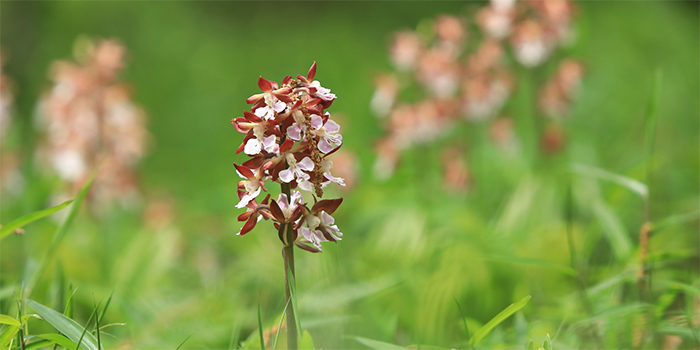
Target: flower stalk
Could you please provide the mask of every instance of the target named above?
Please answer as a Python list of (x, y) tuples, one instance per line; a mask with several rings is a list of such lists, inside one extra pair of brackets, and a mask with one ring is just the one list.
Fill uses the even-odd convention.
[[(293, 295), (291, 290), (296, 290), (295, 279), (296, 281), (294, 253), (293, 236), (293, 229), (292, 224), (280, 225), (280, 236), (284, 235), (286, 244), (283, 248), (282, 253), (284, 264), (285, 286), (285, 301), (290, 309), (286, 312), (287, 338), (287, 349), (292, 350), (298, 349), (298, 341), (297, 337), (298, 331), (296, 326), (295, 309), (296, 302), (292, 302)], [(291, 196), (290, 184), (281, 183), (281, 191), (289, 197)]]

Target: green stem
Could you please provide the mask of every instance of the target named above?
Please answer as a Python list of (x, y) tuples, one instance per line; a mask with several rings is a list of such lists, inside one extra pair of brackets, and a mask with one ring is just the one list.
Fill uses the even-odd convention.
[[(282, 252), (284, 262), (285, 280), (285, 290), (286, 302), (292, 310), (286, 312), (287, 346), (287, 350), (294, 350), (298, 349), (297, 329), (297, 325), (295, 317), (295, 303), (291, 302), (292, 294), (292, 289), (295, 289), (295, 282), (296, 278), (295, 274), (294, 251), (293, 233), (292, 224), (280, 225), (280, 233), (285, 235), (285, 245)], [(287, 198), (291, 198), (290, 189), (290, 185), (282, 182), (281, 187), (282, 193), (286, 194)], [(282, 232), (284, 230), (287, 232)], [(290, 276), (291, 273), (291, 282)]]

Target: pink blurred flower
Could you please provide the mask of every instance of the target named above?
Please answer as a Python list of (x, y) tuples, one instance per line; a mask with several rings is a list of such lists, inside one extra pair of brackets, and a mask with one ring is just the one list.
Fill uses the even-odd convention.
[(61, 61), (53, 64), (50, 77), (54, 84), (51, 90), (42, 97), (39, 104), (39, 126), (44, 135), (44, 140), (38, 149), (39, 159), (52, 167), (63, 180), (77, 188), (101, 160), (102, 166), (93, 186), (92, 197), (101, 207), (116, 200), (125, 204), (138, 196), (137, 183), (134, 167), (145, 154), (148, 135), (145, 126), (146, 115), (131, 99), (131, 90), (127, 85), (117, 83), (115, 79), (124, 65), (125, 48), (114, 40), (89, 41), (78, 63)]

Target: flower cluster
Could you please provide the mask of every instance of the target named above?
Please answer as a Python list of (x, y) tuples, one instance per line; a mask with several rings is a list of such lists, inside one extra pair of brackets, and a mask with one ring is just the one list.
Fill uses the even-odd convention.
[(46, 135), (38, 151), (40, 159), (54, 168), (60, 178), (74, 186), (79, 186), (92, 170), (100, 163), (100, 172), (94, 184), (92, 194), (94, 199), (103, 204), (118, 200), (124, 201), (138, 194), (134, 166), (144, 156), (146, 149), (147, 132), (145, 126), (145, 114), (131, 99), (131, 88), (115, 81), (124, 64), (125, 48), (115, 40), (83, 41), (84, 52), (78, 53), (77, 63), (60, 61), (53, 64), (50, 77), (54, 84), (51, 90), (41, 98), (39, 108), (39, 126)]
[[(319, 81), (315, 80), (316, 66), (315, 61), (305, 76), (297, 75), (296, 80), (287, 75), (280, 84), (260, 77), (257, 83), (262, 92), (249, 97), (246, 102), (253, 105), (250, 111), (245, 111), (243, 117), (233, 119), (232, 123), (237, 131), (246, 134), (236, 153), (243, 152), (251, 158), (240, 165), (233, 163), (242, 180), (238, 185), (239, 202), (236, 208), (248, 208), (237, 219), (245, 222), (238, 235), (242, 235), (252, 230), (261, 219), (269, 219), (275, 222), (280, 238), (285, 246), (295, 245), (307, 251), (321, 252), (321, 242), (341, 240), (342, 234), (334, 223), (332, 215), (341, 203), (343, 198), (316, 201), (316, 197), (323, 197), (323, 189), (332, 182), (345, 186), (344, 179), (332, 175), (333, 162), (327, 158), (342, 146), (342, 137), (339, 126), (326, 110), (337, 97), (330, 90), (321, 86)], [(262, 191), (268, 192), (265, 183), (269, 180), (282, 184), (282, 192), (275, 201), (268, 194), (259, 204), (257, 200)], [(315, 203), (310, 209), (297, 189), (314, 193)], [(285, 228), (291, 228), (291, 238), (285, 232)]]
[(9, 85), (9, 80), (6, 76), (2, 71), (2, 67), (4, 62), (2, 57), (0, 54), (0, 148), (2, 145), (2, 141), (10, 123), (11, 110), (12, 108), (14, 97)]
[(21, 162), (21, 158), (16, 150), (12, 149), (13, 146), (7, 147), (12, 141), (8, 140), (7, 133), (11, 126), (14, 109), (14, 86), (13, 82), (2, 70), (3, 64), (5, 63), (4, 58), (0, 53), (0, 178), (1, 190), (7, 190), (8, 193), (16, 196), (20, 194), (25, 184), (25, 180), (19, 169)]
[[(451, 16), (441, 16), (432, 21), (432, 31), (423, 26), (416, 31), (397, 32), (390, 48), (390, 59), (397, 72), (377, 77), (376, 88), (370, 106), (378, 117), (386, 119), (387, 136), (377, 144), (378, 159), (374, 170), (377, 177), (387, 177), (392, 174), (402, 151), (412, 146), (428, 143), (443, 135), (461, 118), (473, 121), (491, 120), (499, 114), (510, 97), (517, 81), (513, 61), (527, 68), (543, 65), (557, 48), (571, 41), (573, 37), (571, 27), (574, 8), (571, 2), (566, 0), (529, 0), (516, 2), (512, 0), (491, 0), (490, 4), (474, 14), (474, 19)], [(583, 73), (580, 64), (572, 60), (565, 60), (553, 81), (543, 86), (538, 105), (546, 116), (560, 117), (566, 114)], [(424, 99), (410, 104), (398, 100), (401, 89), (424, 91)], [(478, 30), (475, 34), (466, 32), (472, 22)]]

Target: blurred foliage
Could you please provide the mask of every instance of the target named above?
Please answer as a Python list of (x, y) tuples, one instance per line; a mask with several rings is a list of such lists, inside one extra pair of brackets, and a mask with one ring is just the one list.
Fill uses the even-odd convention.
[[(261, 227), (243, 238), (237, 237), (236, 174), (231, 162), (244, 159), (234, 153), (242, 138), (228, 122), (248, 108), (244, 99), (256, 92), (258, 75), (278, 81), (289, 72), (304, 73), (313, 60), (318, 62), (317, 79), (339, 96), (332, 107), (343, 128), (345, 148), (359, 155), (360, 183), (344, 195), (345, 203), (335, 215), (345, 239), (318, 255), (298, 254), (297, 276), (302, 328), (308, 330), (317, 348), (359, 348), (354, 335), (403, 345), (424, 344), (466, 348), (469, 340), (464, 325), (473, 333), (505, 307), (526, 295), (534, 296), (528, 305), (490, 333), (480, 348), (522, 347), (531, 339), (538, 343), (549, 333), (555, 348), (594, 347), (631, 348), (645, 320), (654, 319), (657, 333), (682, 336), (682, 348), (697, 348), (698, 331), (678, 325), (698, 315), (698, 220), (692, 218), (654, 232), (649, 243), (653, 280), (650, 299), (640, 299), (635, 278), (643, 204), (638, 195), (616, 184), (571, 171), (571, 163), (587, 164), (645, 182), (644, 115), (656, 68), (663, 71), (650, 191), (651, 221), (698, 211), (699, 49), (697, 3), (661, 2), (579, 2), (577, 43), (565, 53), (582, 59), (586, 67), (584, 88), (566, 125), (568, 138), (565, 151), (549, 157), (541, 154), (533, 128), (535, 86), (554, 66), (518, 72), (519, 89), (505, 110), (513, 119), (524, 150), (518, 157), (507, 157), (488, 141), (486, 124), (468, 124), (451, 131), (452, 139), (470, 138), (469, 160), (475, 186), (465, 195), (441, 188), (439, 146), (409, 150), (395, 176), (387, 183), (372, 178), (373, 144), (382, 131), (369, 109), (374, 75), (389, 68), (387, 51), (393, 31), (416, 27), (421, 19), (444, 13), (462, 13), (477, 3), (442, 2), (61, 2), (2, 2), (0, 37), (7, 75), (14, 81), (16, 104), (11, 127), (3, 148), (19, 154), (25, 185), (21, 192), (3, 192), (0, 223), (50, 206), (50, 193), (57, 179), (38, 171), (32, 159), (37, 139), (32, 120), (38, 96), (50, 86), (46, 77), (51, 61), (69, 58), (76, 38), (81, 35), (120, 39), (130, 52), (123, 80), (133, 84), (136, 100), (150, 114), (151, 153), (141, 164), (143, 199), (139, 209), (115, 209), (99, 219), (84, 209), (75, 219), (31, 299), (63, 311), (68, 285), (76, 286), (74, 319), (84, 323), (93, 311), (93, 295), (100, 301), (115, 293), (104, 323), (124, 322), (128, 325), (109, 330), (115, 337), (103, 336), (106, 347), (175, 348), (191, 335), (181, 348), (226, 348), (257, 333), (257, 307), (260, 302), (265, 327), (274, 327), (284, 307), (281, 247), (274, 231)], [(0, 249), (0, 314), (16, 314), (15, 292), (37, 269), (59, 221), (41, 220), (26, 226), (24, 235), (5, 238)], [(572, 187), (571, 235), (576, 249), (578, 273), (571, 271), (565, 211), (568, 185)], [(149, 203), (160, 201), (172, 207), (165, 220), (149, 220)], [(50, 330), (38, 322), (32, 331)], [(467, 320), (462, 320), (456, 301), (461, 305)]]

